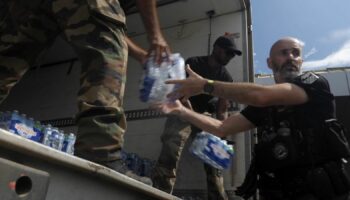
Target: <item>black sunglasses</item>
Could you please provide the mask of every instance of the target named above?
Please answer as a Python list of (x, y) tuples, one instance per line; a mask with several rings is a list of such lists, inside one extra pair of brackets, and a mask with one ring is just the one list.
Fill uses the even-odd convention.
[(227, 49), (229, 50), (225, 50), (226, 55), (231, 57), (235, 57), (236, 55), (234, 51)]

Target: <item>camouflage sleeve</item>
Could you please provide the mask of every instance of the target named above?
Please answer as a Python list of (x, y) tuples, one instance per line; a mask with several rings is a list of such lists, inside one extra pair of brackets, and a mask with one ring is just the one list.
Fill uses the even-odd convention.
[(126, 25), (125, 24), (125, 15), (123, 10), (118, 0), (87, 0), (89, 6), (92, 12), (103, 15), (103, 16), (107, 17), (107, 19), (114, 21), (118, 23)]

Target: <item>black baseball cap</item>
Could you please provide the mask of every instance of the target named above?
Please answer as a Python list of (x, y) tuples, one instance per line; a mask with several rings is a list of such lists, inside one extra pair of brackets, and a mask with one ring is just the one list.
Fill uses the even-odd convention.
[(220, 47), (221, 48), (228, 50), (235, 53), (235, 54), (240, 56), (242, 54), (241, 50), (237, 49), (236, 45), (234, 41), (234, 39), (232, 35), (225, 35), (218, 37), (214, 44), (214, 46), (216, 45)]

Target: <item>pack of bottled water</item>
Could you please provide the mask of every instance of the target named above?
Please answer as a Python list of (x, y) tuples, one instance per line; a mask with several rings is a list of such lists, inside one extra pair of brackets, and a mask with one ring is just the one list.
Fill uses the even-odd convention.
[(1, 121), (0, 123), (2, 128), (8, 131), (21, 136), (28, 139), (38, 142), (40, 142), (42, 135), (42, 133), (40, 129), (40, 122), (36, 120), (35, 122), (33, 118), (28, 118), (25, 114), (21, 114), (16, 110), (11, 112), (10, 111), (2, 112), (1, 115)]
[(32, 118), (28, 118), (25, 114), (21, 114), (16, 110), (11, 112), (9, 111), (4, 112), (0, 112), (0, 128), (8, 131), (23, 137), (43, 144), (50, 147), (74, 155), (74, 146), (76, 138), (75, 134), (71, 133), (67, 134), (64, 134), (64, 131), (50, 125), (43, 125), (40, 121), (36, 121)]
[(136, 174), (140, 176), (152, 177), (151, 176), (151, 174), (153, 169), (155, 165), (155, 161), (153, 161), (149, 159), (143, 158), (139, 156), (135, 153), (130, 153), (123, 151), (122, 152), (122, 158), (124, 161), (127, 167), (131, 170)]
[(193, 154), (199, 158), (204, 162), (218, 169), (226, 169), (230, 166), (232, 158), (234, 154), (234, 150), (232, 145), (226, 144), (228, 143), (224, 140), (223, 140), (218, 137), (206, 132), (202, 131), (203, 132), (198, 133), (192, 143), (189, 150)]
[(172, 84), (165, 84), (164, 82), (169, 79), (184, 79), (186, 76), (184, 65), (185, 65), (184, 59), (180, 55), (179, 53), (169, 55), (169, 59), (164, 57), (160, 64), (155, 63), (153, 54), (148, 58), (144, 66), (144, 73), (142, 77), (140, 88), (140, 100), (144, 102), (153, 103), (172, 101), (165, 96), (172, 91), (176, 87)]
[(43, 127), (43, 135), (41, 143), (52, 148), (65, 152), (69, 154), (74, 155), (74, 146), (76, 139), (76, 137), (74, 133), (65, 134), (64, 131), (52, 126), (49, 124)]

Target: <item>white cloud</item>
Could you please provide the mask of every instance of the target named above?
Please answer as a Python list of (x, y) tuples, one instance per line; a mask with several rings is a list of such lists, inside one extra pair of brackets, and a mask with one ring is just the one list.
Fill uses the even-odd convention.
[(346, 28), (348, 29), (341, 29), (332, 31), (328, 36), (322, 39), (320, 40), (324, 42), (329, 42), (345, 40), (349, 40), (350, 38), (350, 28)]
[(301, 68), (305, 71), (310, 70), (317, 70), (329, 68), (340, 67), (350, 67), (350, 39), (348, 39), (345, 43), (338, 51), (331, 54), (324, 58), (324, 59), (312, 61), (308, 61), (303, 63), (303, 68)]
[(347, 29), (337, 30), (336, 30), (332, 32), (331, 31), (330, 38), (331, 39), (337, 40), (342, 39), (349, 39), (350, 37), (350, 28)]
[(316, 53), (317, 52), (319, 51), (314, 47), (310, 50), (310, 51), (305, 54), (304, 59), (306, 59), (310, 56)]

